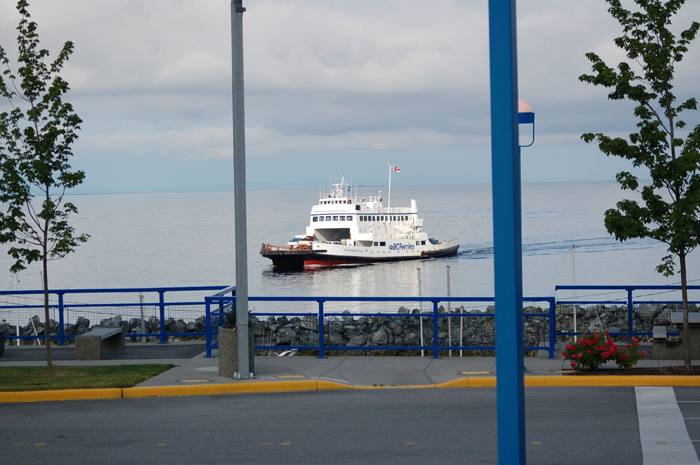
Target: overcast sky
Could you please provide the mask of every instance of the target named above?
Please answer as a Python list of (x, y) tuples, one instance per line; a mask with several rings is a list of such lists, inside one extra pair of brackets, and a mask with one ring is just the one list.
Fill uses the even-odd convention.
[[(402, 170), (392, 182), (404, 184), (490, 183), (489, 69), (487, 0), (245, 0), (244, 28), (248, 188), (320, 187), (344, 174), (358, 185), (385, 184), (389, 159)], [(73, 40), (76, 49), (64, 73), (72, 89), (68, 98), (84, 121), (73, 164), (88, 174), (80, 192), (122, 192), (228, 190), (233, 188), (232, 148), (230, 0), (30, 0), (30, 11), (39, 28), (41, 44), (55, 56), (64, 41)], [(604, 0), (522, 0), (518, 2), (519, 95), (532, 105), (537, 120), (535, 146), (523, 150), (523, 181), (613, 180), (616, 171), (629, 168), (625, 161), (608, 158), (579, 140), (582, 132), (593, 131), (626, 134), (635, 127), (629, 104), (607, 101), (605, 90), (579, 83), (578, 76), (591, 70), (584, 54), (592, 50), (614, 64), (624, 56), (611, 44), (620, 27), (609, 17)], [(698, 96), (700, 77), (700, 42), (677, 68), (676, 90), (679, 97)], [(17, 16), (14, 0), (0, 0), (0, 42), (9, 53), (15, 53)], [(700, 19), (700, 1), (690, 0), (674, 23), (679, 30)], [(697, 113), (685, 118), (690, 127), (699, 123)]]

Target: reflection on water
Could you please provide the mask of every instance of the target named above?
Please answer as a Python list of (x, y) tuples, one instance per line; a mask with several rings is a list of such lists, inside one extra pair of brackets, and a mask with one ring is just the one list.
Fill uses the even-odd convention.
[[(429, 237), (460, 240), (460, 255), (450, 258), (348, 266), (333, 268), (315, 267), (300, 271), (274, 271), (269, 260), (258, 255), (261, 243), (284, 244), (292, 237), (305, 231), (311, 206), (319, 199), (317, 189), (249, 192), (248, 200), (248, 279), (250, 296), (443, 296), (447, 294), (447, 265), (450, 269), (452, 296), (486, 297), (494, 294), (491, 200), (490, 185), (463, 185), (455, 186), (393, 186), (392, 205), (407, 205), (415, 197)], [(81, 212), (72, 219), (77, 231), (89, 233), (92, 239), (67, 258), (50, 263), (50, 288), (59, 289), (223, 285), (234, 284), (233, 194), (229, 192), (201, 193), (105, 195), (74, 196), (72, 200)], [(603, 214), (624, 196), (614, 182), (607, 183), (523, 184), (523, 291), (526, 296), (552, 296), (556, 284), (571, 284), (572, 269), (571, 245), (576, 247), (576, 284), (676, 284), (678, 277), (665, 278), (654, 271), (665, 251), (663, 245), (648, 239), (619, 243), (604, 230)], [(41, 289), (39, 267), (32, 267), (19, 275), (23, 289)], [(327, 303), (329, 312), (367, 308), (367, 303)], [(9, 259), (2, 248), (0, 255), (6, 289), (11, 288), (12, 277), (9, 273)], [(296, 304), (252, 302), (257, 311), (272, 311)], [(402, 303), (372, 304), (371, 310), (396, 312)], [(697, 252), (690, 255), (690, 270), (699, 270), (700, 260)], [(300, 307), (316, 313), (317, 304), (313, 301)], [(359, 195), (376, 195), (376, 189), (360, 189)]]

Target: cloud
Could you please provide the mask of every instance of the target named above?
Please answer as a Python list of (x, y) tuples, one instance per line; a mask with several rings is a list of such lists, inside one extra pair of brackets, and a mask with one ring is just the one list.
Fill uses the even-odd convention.
[[(302, 160), (336, 157), (333, 167), (352, 162), (346, 157), (389, 158), (403, 152), (417, 164), (421, 155), (458, 165), (463, 172), (482, 173), (484, 183), (490, 180), (487, 163), (490, 137), (488, 2), (395, 0), (356, 1), (326, 0), (245, 0), (244, 28), (247, 141), (247, 157), (262, 164), (291, 157)], [(230, 4), (225, 0), (109, 0), (30, 0), (30, 13), (39, 26), (41, 45), (56, 53), (66, 39), (75, 42), (75, 51), (64, 73), (72, 89), (69, 97), (84, 121), (76, 155), (96, 171), (107, 171), (124, 157), (144, 160), (143, 166), (157, 168), (162, 158), (189, 168), (197, 159), (207, 166), (221, 162), (220, 172), (228, 171), (232, 149)], [(590, 131), (627, 133), (635, 128), (630, 104), (607, 101), (607, 91), (578, 82), (578, 76), (591, 70), (584, 53), (594, 51), (613, 64), (625, 57), (611, 42), (621, 32), (601, 0), (530, 0), (518, 3), (518, 48), (519, 94), (532, 105), (537, 116), (537, 143), (529, 150), (543, 159), (537, 178), (556, 178), (553, 149), (592, 158), (589, 151), (581, 151), (580, 133)], [(676, 88), (680, 97), (694, 95), (700, 68), (700, 45), (694, 43), (685, 60), (678, 65)], [(12, 54), (17, 18), (13, 1), (0, 2), (0, 43)], [(700, 2), (687, 2), (676, 24), (679, 29), (700, 18)], [(587, 170), (578, 170), (582, 179), (612, 175), (606, 164), (597, 162)], [(439, 180), (441, 164), (424, 166), (424, 176)], [(690, 126), (697, 124), (697, 114), (685, 118)], [(298, 164), (291, 160), (283, 164), (293, 171)], [(458, 154), (481, 153), (477, 158)]]

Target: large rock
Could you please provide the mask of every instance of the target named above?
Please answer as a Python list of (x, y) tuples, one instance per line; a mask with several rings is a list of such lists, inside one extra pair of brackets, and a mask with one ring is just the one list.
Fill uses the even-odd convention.
[(371, 340), (371, 345), (380, 346), (387, 345), (390, 339), (389, 334), (385, 330), (381, 329), (372, 333)]
[(348, 343), (349, 346), (362, 346), (366, 345), (367, 339), (367, 335), (365, 334), (360, 334), (355, 336), (351, 337)]

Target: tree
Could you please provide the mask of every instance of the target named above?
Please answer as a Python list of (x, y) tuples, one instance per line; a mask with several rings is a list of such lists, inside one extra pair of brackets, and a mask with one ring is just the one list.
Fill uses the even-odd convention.
[(623, 8), (621, 0), (606, 0), (609, 5), (608, 12), (622, 25), (623, 35), (613, 40), (616, 46), (625, 51), (628, 61), (622, 61), (615, 70), (594, 53), (585, 54), (592, 65), (593, 74), (579, 76), (582, 82), (609, 88), (608, 98), (612, 100), (629, 100), (635, 103), (636, 130), (626, 138), (589, 133), (581, 135), (586, 143), (596, 141), (600, 150), (607, 155), (619, 156), (632, 162), (633, 167), (647, 167), (651, 180), (650, 184), (642, 184), (636, 176), (626, 170), (617, 174), (616, 178), (622, 189), (636, 191), (641, 195), (641, 204), (634, 200), (623, 200), (605, 213), (605, 227), (620, 241), (635, 238), (652, 238), (666, 244), (668, 253), (657, 267), (657, 271), (668, 277), (680, 270), (683, 305), (683, 335), (685, 367), (690, 370), (691, 365), (688, 338), (688, 306), (686, 257), (700, 244), (700, 126), (696, 125), (692, 130), (686, 129), (686, 123), (680, 118), (682, 113), (697, 110), (697, 100), (691, 97), (678, 105), (673, 88), (675, 67), (683, 58), (700, 27), (699, 22), (694, 22), (677, 37), (671, 30), (671, 20), (679, 11), (686, 0), (634, 0), (637, 6), (634, 12)]
[(70, 103), (64, 102), (63, 97), (69, 90), (68, 84), (59, 74), (73, 50), (73, 42), (66, 42), (55, 60), (47, 64), (50, 52), (40, 48), (36, 22), (31, 22), (27, 0), (18, 0), (17, 7), (21, 17), (18, 28), (17, 72), (12, 71), (9, 58), (4, 48), (0, 47), (0, 61), (3, 69), (0, 75), (0, 96), (7, 100), (9, 111), (0, 112), (0, 244), (11, 244), (8, 253), (14, 261), (9, 270), (16, 273), (35, 261), (42, 263), (43, 275), (47, 369), (50, 374), (53, 370), (50, 337), (51, 331), (49, 309), (48, 261), (64, 257), (89, 238), (86, 234), (78, 235), (68, 222), (70, 215), (77, 212), (77, 208), (65, 199), (66, 190), (81, 184), (85, 176), (84, 172), (71, 170), (69, 160), (72, 155), (71, 146), (76, 139), (81, 120), (74, 111)]

